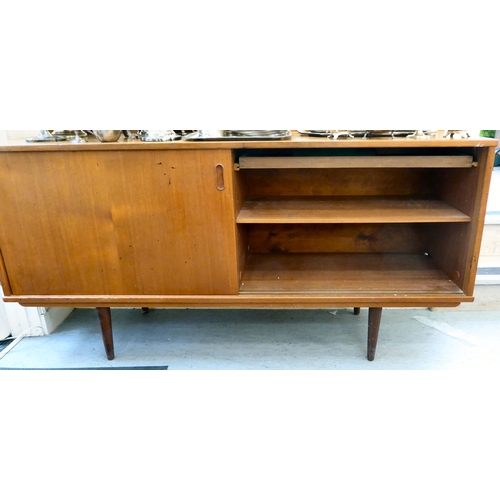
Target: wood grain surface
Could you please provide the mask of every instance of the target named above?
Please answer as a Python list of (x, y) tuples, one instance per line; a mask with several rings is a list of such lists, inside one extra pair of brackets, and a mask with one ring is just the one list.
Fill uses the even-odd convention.
[(430, 228), (430, 251), (438, 264), (469, 296), (473, 294), (483, 231), (489, 187), (492, 173), (495, 153), (493, 148), (484, 148), (477, 151), (478, 168), (466, 170), (460, 170), (438, 171), (434, 172), (434, 183), (438, 188), (438, 196), (471, 217), (471, 223), (463, 225), (445, 224), (439, 224)]
[(96, 295), (34, 295), (10, 296), (5, 298), (4, 302), (17, 302), (24, 306), (82, 307), (87, 308), (99, 307), (134, 308), (141, 304), (153, 308), (269, 308), (313, 308), (354, 307), (456, 307), (462, 302), (472, 302), (474, 297), (455, 292), (413, 292), (393, 293), (368, 291), (360, 292), (340, 291), (306, 292), (302, 291), (296, 292), (241, 293), (237, 295), (107, 295), (100, 296)]
[(234, 210), (231, 177), (226, 177), (224, 191), (217, 190), (217, 164), (230, 164), (232, 157), (229, 151), (171, 151), (79, 152), (0, 154), (0, 212), (3, 216), (0, 232), (0, 243), (13, 294), (185, 294), (237, 293), (239, 284), (234, 237)]
[(1, 250), (0, 251), (0, 285), (2, 286), (3, 294), (7, 296), (12, 295), (12, 291), (9, 280), (8, 275), (3, 258)]
[(307, 168), (468, 168), (472, 166), (473, 158), (469, 155), (463, 155), (449, 156), (445, 155), (439, 156), (424, 155), (418, 156), (405, 155), (381, 156), (316, 156), (292, 157), (246, 156), (242, 155), (239, 159), (239, 169), (284, 169)]
[(441, 148), (452, 147), (458, 148), (477, 147), (495, 147), (499, 144), (497, 140), (483, 137), (453, 140), (433, 138), (428, 140), (418, 140), (403, 138), (381, 138), (338, 140), (302, 136), (294, 132), (291, 139), (285, 140), (276, 140), (206, 141), (201, 142), (184, 140), (167, 142), (144, 142), (139, 140), (122, 138), (118, 142), (102, 143), (91, 137), (88, 142), (79, 144), (72, 144), (68, 142), (46, 143), (27, 143), (24, 139), (6, 140), (0, 143), (0, 152), (39, 151), (96, 151), (173, 150), (218, 150), (225, 149), (229, 150), (276, 149), (314, 149), (321, 148), (344, 149), (357, 148), (361, 149), (380, 148), (408, 148), (425, 149), (431, 147)]
[(362, 223), (360, 224), (261, 224), (241, 225), (248, 230), (248, 250), (252, 253), (374, 253), (415, 253), (423, 254), (429, 251), (429, 240), (428, 235), (430, 228), (428, 224), (374, 224)]
[(298, 292), (305, 293), (331, 291), (353, 292), (368, 291), (375, 293), (432, 293), (441, 292), (462, 294), (461, 290), (449, 278), (446, 274), (438, 269), (430, 258), (422, 255), (400, 254), (360, 254), (251, 254), (248, 260), (241, 287), (241, 293), (264, 293), (272, 291), (276, 293)]
[(237, 223), (360, 223), (447, 222), (470, 222), (470, 217), (440, 200), (411, 197), (359, 197), (251, 197), (246, 200), (237, 218)]
[(437, 198), (436, 193), (437, 187), (434, 182), (433, 169), (373, 169), (361, 168), (359, 169), (300, 169), (242, 170), (236, 173), (241, 177), (246, 189), (246, 196), (391, 196), (425, 196)]

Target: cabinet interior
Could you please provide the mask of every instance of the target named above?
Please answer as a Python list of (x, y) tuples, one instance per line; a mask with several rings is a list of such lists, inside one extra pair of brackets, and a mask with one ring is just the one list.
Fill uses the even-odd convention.
[[(398, 150), (361, 151), (359, 166), (364, 158), (382, 157), (378, 168), (343, 167), (341, 162), (334, 161), (335, 168), (328, 168), (329, 160), (316, 151), (283, 151), (242, 153), (236, 160), (238, 165), (256, 165), (256, 168), (242, 168), (235, 172), (234, 181), (237, 195), (236, 220), (242, 255), (240, 294), (269, 292), (278, 293), (356, 292), (361, 290), (383, 293), (467, 293), (469, 266), (467, 257), (471, 240), (472, 220), (478, 208), (477, 193), (479, 177), (474, 148), (461, 149), (445, 148), (438, 153), (433, 149), (417, 151), (426, 167), (408, 167), (407, 156), (416, 153), (408, 150), (400, 158), (405, 167), (398, 167)], [(471, 162), (454, 167), (454, 158), (446, 164), (438, 158), (435, 168), (429, 166), (428, 156), (436, 154), (447, 157), (470, 155)], [(329, 156), (344, 156), (352, 163), (353, 152), (335, 150), (328, 152)], [(389, 157), (390, 168), (384, 167), (384, 160)], [(259, 159), (252, 162), (241, 160), (246, 157)], [(294, 160), (288, 163), (286, 155), (291, 153)], [(300, 167), (317, 164), (320, 168)]]

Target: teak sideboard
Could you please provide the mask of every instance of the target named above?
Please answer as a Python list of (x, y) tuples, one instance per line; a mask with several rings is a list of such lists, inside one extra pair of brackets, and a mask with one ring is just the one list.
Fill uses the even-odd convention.
[(114, 359), (110, 307), (226, 308), (354, 308), (355, 315), (363, 307), (369, 308), (368, 360), (374, 359), (383, 307), (454, 307), (472, 300), (487, 200), (497, 141), (490, 139), (358, 139), (336, 140), (295, 136), (288, 140), (149, 143), (138, 141), (28, 144), (14, 140), (0, 146), (0, 278), (6, 300), (28, 306), (97, 307), (107, 358)]

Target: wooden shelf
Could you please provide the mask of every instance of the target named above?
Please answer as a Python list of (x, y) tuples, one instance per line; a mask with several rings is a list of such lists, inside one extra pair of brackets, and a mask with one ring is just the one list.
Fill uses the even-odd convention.
[(246, 199), (236, 221), (241, 224), (258, 223), (401, 223), (424, 222), (470, 222), (470, 217), (442, 201), (438, 200), (410, 197), (380, 197), (376, 196), (354, 197), (253, 197)]
[(425, 255), (405, 254), (350, 254), (344, 253), (334, 254), (295, 253), (297, 254), (250, 254), (243, 277), (239, 294), (275, 294), (354, 293), (365, 292), (370, 295), (379, 294), (441, 294), (464, 295), (458, 286), (443, 272), (437, 269), (431, 258)]

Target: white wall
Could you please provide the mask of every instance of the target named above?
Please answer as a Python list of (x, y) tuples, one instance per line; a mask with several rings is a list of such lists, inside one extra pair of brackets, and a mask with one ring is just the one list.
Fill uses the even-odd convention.
[(9, 139), (23, 139), (30, 138), (36, 136), (39, 132), (39, 130), (8, 130), (3, 132), (7, 133), (6, 134), (6, 138)]
[(26, 336), (40, 336), (52, 333), (67, 317), (72, 312), (73, 308), (49, 308), (23, 307), (16, 303), (3, 303), (3, 293), (0, 286), (0, 340), (10, 336), (16, 337), (28, 329), (33, 328), (26, 333)]
[(0, 141), (4, 141), (10, 139), (25, 139), (30, 138), (36, 136), (39, 132), (38, 130), (32, 131), (34, 130), (0, 130)]
[[(15, 303), (3, 303), (3, 300), (0, 304), (0, 333), (1, 331), (0, 339), (5, 338), (10, 335), (16, 337), (30, 328), (33, 328), (25, 334), (28, 336), (37, 336), (44, 335), (48, 333), (42, 324), (38, 309), (33, 307), (27, 308), (21, 306)], [(0, 299), (4, 296), (0, 287)]]

